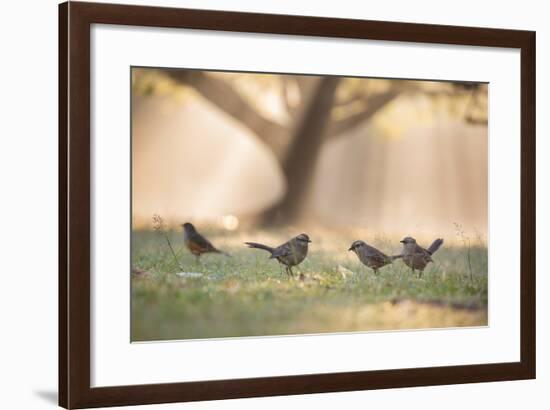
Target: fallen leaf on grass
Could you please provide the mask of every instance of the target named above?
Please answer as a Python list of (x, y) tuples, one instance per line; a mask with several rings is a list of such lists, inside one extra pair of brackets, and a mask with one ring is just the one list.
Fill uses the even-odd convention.
[(137, 268), (133, 267), (131, 270), (131, 274), (135, 277), (142, 277), (149, 276), (151, 273), (147, 271)]
[(179, 277), (184, 278), (200, 278), (204, 276), (204, 274), (203, 273), (195, 272), (178, 272), (174, 273)]
[(346, 278), (354, 275), (356, 274), (352, 271), (346, 268), (341, 265), (338, 265), (338, 271), (341, 275), (343, 279), (347, 279)]

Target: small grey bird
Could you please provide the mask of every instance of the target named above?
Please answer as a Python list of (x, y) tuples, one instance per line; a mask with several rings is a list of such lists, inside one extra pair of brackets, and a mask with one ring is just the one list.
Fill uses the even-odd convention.
[(348, 251), (353, 251), (357, 256), (362, 263), (373, 270), (375, 274), (378, 274), (378, 269), (379, 269), (393, 262), (393, 260), (397, 259), (401, 257), (401, 255), (397, 255), (389, 256), (385, 254), (379, 250), (367, 244), (361, 240), (355, 240), (352, 244)]
[(298, 265), (306, 258), (308, 250), (308, 245), (311, 241), (306, 233), (302, 233), (277, 247), (273, 247), (253, 242), (244, 242), (249, 248), (253, 248), (265, 250), (271, 254), (270, 259), (277, 259), (280, 263), (285, 265), (285, 270), (288, 275), (293, 276), (292, 267)]
[(231, 256), (225, 252), (219, 250), (213, 246), (211, 242), (201, 235), (191, 223), (187, 222), (181, 225), (184, 231), (184, 241), (191, 253), (195, 255), (198, 262), (201, 255), (205, 253), (218, 253)]
[(403, 245), (402, 258), (404, 263), (412, 269), (414, 274), (414, 270), (419, 270), (421, 275), (427, 264), (433, 261), (431, 257), (440, 247), (443, 243), (443, 239), (439, 238), (434, 241), (427, 249), (423, 248), (417, 244), (415, 239), (411, 237), (406, 237), (400, 241)]

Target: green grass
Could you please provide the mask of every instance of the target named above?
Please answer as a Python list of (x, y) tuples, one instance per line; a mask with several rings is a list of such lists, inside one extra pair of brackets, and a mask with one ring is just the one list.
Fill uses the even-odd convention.
[[(313, 239), (307, 259), (294, 270), (297, 278), (289, 279), (276, 261), (269, 259), (266, 251), (247, 249), (241, 242), (251, 240), (276, 245), (293, 235), (288, 230), (230, 233), (213, 230), (204, 232), (216, 246), (231, 253), (231, 258), (215, 254), (202, 256), (200, 264), (184, 247), (180, 233), (170, 232), (169, 236), (184, 272), (202, 272), (201, 278), (179, 277), (176, 273), (182, 270), (177, 265), (161, 233), (146, 231), (133, 232), (132, 266), (146, 273), (132, 275), (132, 341), (253, 336), (377, 330), (477, 326), (487, 324), (487, 248), (481, 245), (472, 246), (470, 251), (471, 272), (468, 263), (468, 248), (444, 245), (434, 256), (435, 263), (428, 265), (422, 277), (416, 276), (399, 260), (381, 270), (378, 276), (359, 262), (354, 254), (346, 250), (355, 238), (349, 234), (326, 232), (310, 235)], [(400, 244), (379, 238), (372, 243), (389, 254), (398, 252)]]

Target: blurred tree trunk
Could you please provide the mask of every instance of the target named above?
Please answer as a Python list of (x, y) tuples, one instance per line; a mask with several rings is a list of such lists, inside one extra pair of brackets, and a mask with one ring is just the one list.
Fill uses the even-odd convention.
[(313, 178), (317, 160), (324, 140), (324, 136), (335, 99), (335, 94), (339, 81), (339, 77), (311, 77), (303, 87), (302, 104), (295, 116), (295, 123), (291, 138), (290, 145), (282, 162), (282, 169), (285, 176), (287, 187), (284, 197), (276, 204), (261, 215), (260, 222), (265, 225), (292, 223), (299, 217)]

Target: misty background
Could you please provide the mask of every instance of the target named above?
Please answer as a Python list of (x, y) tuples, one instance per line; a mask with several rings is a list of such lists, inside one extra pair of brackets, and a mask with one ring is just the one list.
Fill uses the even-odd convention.
[(437, 235), (455, 238), (458, 223), (465, 232), (485, 237), (487, 230), (488, 172), (487, 89), (486, 84), (310, 76), (207, 72), (203, 71), (132, 68), (132, 200), (134, 229), (150, 228), (152, 214), (160, 214), (170, 226), (188, 221), (218, 226), (230, 230), (259, 225), (317, 226), (335, 229), (361, 229), (370, 235), (431, 237)]

